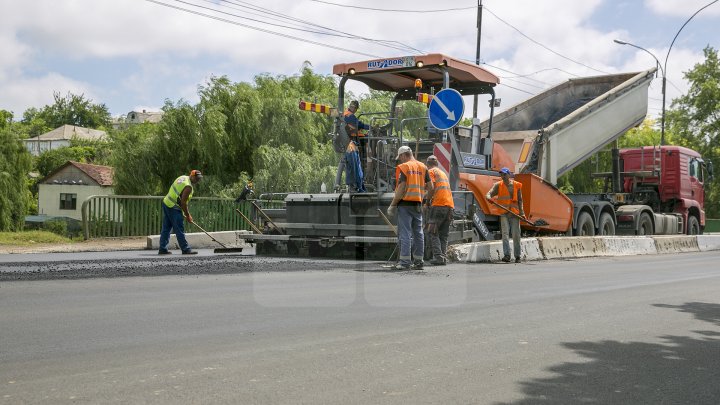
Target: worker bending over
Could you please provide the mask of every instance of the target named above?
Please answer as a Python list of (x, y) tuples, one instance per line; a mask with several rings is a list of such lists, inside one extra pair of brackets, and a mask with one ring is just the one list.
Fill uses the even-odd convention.
[(171, 230), (175, 233), (177, 241), (183, 254), (196, 254), (189, 245), (185, 237), (183, 217), (190, 223), (193, 223), (193, 219), (188, 210), (188, 204), (194, 192), (194, 186), (203, 178), (202, 173), (198, 170), (192, 170), (189, 176), (182, 175), (175, 180), (161, 203), (163, 215), (158, 254), (163, 255), (170, 254), (168, 247)]

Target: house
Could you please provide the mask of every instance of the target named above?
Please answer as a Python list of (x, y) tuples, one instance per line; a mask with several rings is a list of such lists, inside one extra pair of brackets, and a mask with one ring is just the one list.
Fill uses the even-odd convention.
[(113, 195), (113, 168), (106, 166), (87, 164), (70, 161), (52, 172), (38, 183), (38, 193), (39, 197), (38, 212), (41, 215), (69, 217), (78, 220), (82, 219), (81, 211), (82, 203), (89, 197), (93, 195)]
[(149, 112), (143, 109), (142, 111), (132, 111), (128, 113), (125, 117), (119, 117), (113, 121), (113, 125), (114, 129), (118, 129), (125, 128), (132, 124), (138, 124), (146, 122), (155, 123), (160, 122), (163, 116), (164, 112)]
[(38, 156), (39, 154), (48, 150), (70, 146), (71, 139), (98, 140), (104, 140), (108, 134), (104, 131), (69, 125), (64, 125), (46, 133), (24, 140), (25, 145), (28, 150), (34, 156)]

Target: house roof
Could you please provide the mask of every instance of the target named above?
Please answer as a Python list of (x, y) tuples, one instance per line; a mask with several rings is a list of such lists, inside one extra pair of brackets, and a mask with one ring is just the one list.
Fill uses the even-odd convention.
[(74, 138), (89, 140), (99, 140), (104, 139), (108, 134), (104, 131), (69, 125), (64, 125), (46, 133), (28, 139), (25, 141), (35, 141), (70, 140)]
[(46, 176), (41, 182), (44, 183), (46, 179), (50, 178), (61, 171), (70, 166), (74, 166), (91, 178), (101, 186), (113, 186), (113, 168), (108, 166), (97, 165), (81, 163), (72, 161), (68, 161), (67, 163), (59, 167)]

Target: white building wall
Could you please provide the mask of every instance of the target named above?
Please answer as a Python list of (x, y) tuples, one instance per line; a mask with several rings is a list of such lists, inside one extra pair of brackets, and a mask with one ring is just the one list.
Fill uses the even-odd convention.
[[(64, 216), (80, 220), (82, 220), (82, 212), (81, 214), (82, 203), (89, 197), (93, 195), (109, 195), (113, 194), (113, 187), (105, 187), (88, 185), (58, 184), (39, 184), (39, 189), (38, 193), (39, 197), (38, 212), (41, 215), (56, 216)], [(60, 209), (60, 193), (77, 194), (76, 210)]]

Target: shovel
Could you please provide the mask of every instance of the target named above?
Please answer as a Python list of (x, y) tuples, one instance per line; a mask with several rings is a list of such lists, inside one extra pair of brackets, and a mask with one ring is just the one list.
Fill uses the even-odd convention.
[(545, 220), (541, 218), (533, 222), (529, 220), (525, 217), (517, 214), (505, 207), (492, 200), (488, 199), (487, 201), (500, 208), (506, 212), (526, 223), (534, 227), (538, 227), (549, 226), (549, 223)]
[(211, 235), (201, 227), (201, 226), (194, 222), (192, 222), (194, 225), (207, 235), (210, 239), (219, 244), (223, 248), (218, 248), (214, 249), (214, 253), (233, 253), (242, 252), (243, 248), (229, 248), (220, 242)]

